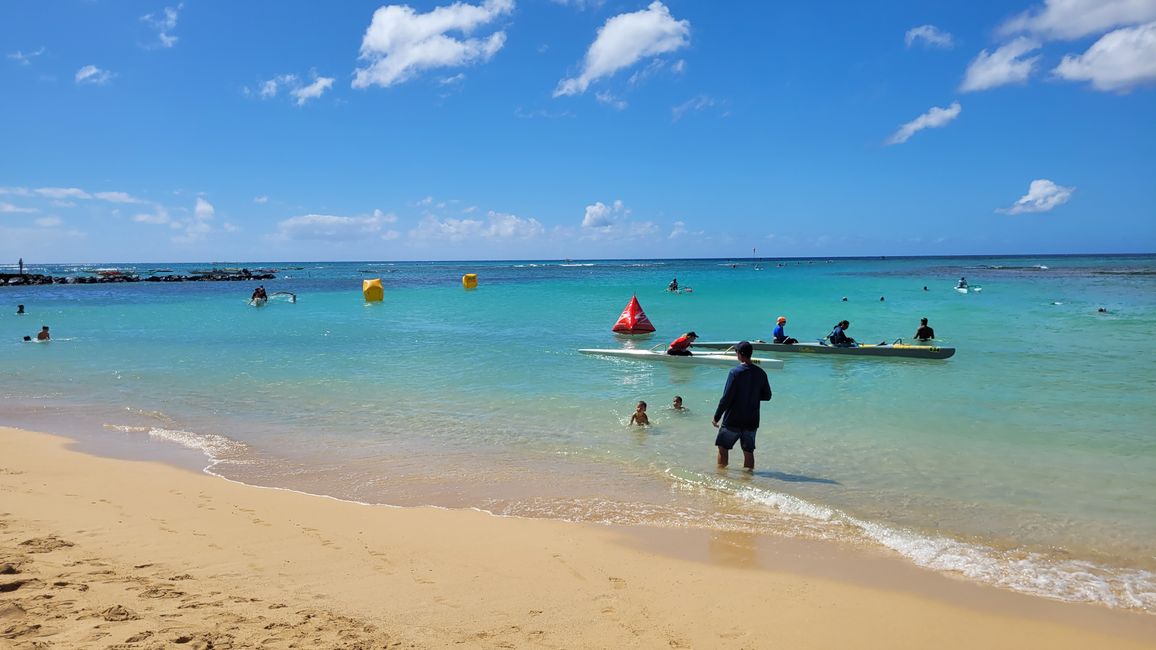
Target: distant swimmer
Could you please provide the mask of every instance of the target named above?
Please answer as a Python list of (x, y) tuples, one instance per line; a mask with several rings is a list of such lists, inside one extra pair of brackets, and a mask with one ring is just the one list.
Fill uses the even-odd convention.
[(923, 291), (928, 291), (928, 287), (926, 285), (923, 287)]
[(773, 330), (773, 342), (777, 344), (794, 344), (798, 343), (797, 339), (786, 336), (785, 331), (785, 326), (787, 322), (787, 318), (784, 316), (779, 316), (777, 319), (775, 328)]
[(636, 406), (636, 411), (631, 415), (630, 424), (632, 425), (636, 424), (640, 426), (645, 426), (649, 425), (649, 421), (647, 413), (646, 414), (647, 405), (645, 401), (639, 401)]
[(965, 289), (968, 288), (968, 284), (965, 277), (961, 277), (958, 283), (957, 284), (957, 288)]
[(1097, 311), (1099, 312), (1097, 313), (1109, 313), (1107, 309), (1103, 307), (1099, 307)]
[(666, 352), (667, 355), (686, 356), (691, 356), (690, 348), (693, 343), (699, 336), (693, 331), (690, 331), (670, 343)]
[(251, 296), (250, 302), (254, 304), (262, 303), (268, 301), (268, 295), (262, 284), (254, 290)]
[(849, 328), (850, 324), (848, 320), (843, 320), (834, 326), (833, 331), (827, 336), (831, 344), (837, 347), (854, 347), (857, 345), (854, 339), (846, 335), (845, 331)]
[(16, 315), (24, 315), (25, 313), (25, 307), (23, 304), (19, 304), (16, 313)]
[(35, 336), (38, 341), (46, 341), (50, 340), (49, 327), (46, 325), (42, 327), (40, 332)]
[(671, 408), (676, 411), (684, 411), (688, 410), (683, 406), (683, 399), (680, 395), (675, 395), (672, 403)]
[(917, 340), (924, 342), (931, 340), (935, 338), (934, 330), (928, 324), (928, 318), (920, 318), (920, 326), (915, 333), (914, 338)]
[(679, 286), (677, 278), (673, 278), (671, 282), (669, 283), (668, 287), (668, 291), (675, 292), (679, 291)]
[(883, 301), (885, 301), (885, 297), (884, 296), (880, 296), (879, 300), (882, 302)]
[(843, 302), (848, 302), (848, 298), (845, 296), (840, 300)]

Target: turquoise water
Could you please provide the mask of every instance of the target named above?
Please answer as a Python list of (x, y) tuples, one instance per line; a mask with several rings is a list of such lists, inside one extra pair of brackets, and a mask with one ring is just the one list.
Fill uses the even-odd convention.
[[(0, 287), (1, 423), (67, 433), (106, 447), (180, 445), (205, 453), (214, 473), (257, 484), (281, 486), (367, 502), (477, 507), (503, 514), (826, 538), (886, 547), (920, 565), (1031, 594), (1156, 611), (1156, 367), (1150, 341), (1156, 321), (1156, 256), (838, 260), (713, 260), (438, 263), (306, 263), (283, 266), (267, 290), (296, 292), (299, 300), (252, 308), (245, 302), (256, 282)], [(770, 372), (775, 398), (764, 406), (755, 474), (715, 469), (711, 417), (726, 375), (726, 367), (687, 368), (579, 355), (577, 348), (661, 345), (692, 328), (706, 341), (767, 337), (778, 314), (789, 316), (788, 333), (804, 341), (824, 335), (837, 319), (851, 320), (850, 334), (867, 343), (910, 337), (925, 315), (944, 344), (959, 349), (949, 361), (784, 356), (785, 368)], [(659, 332), (649, 340), (625, 341), (609, 329), (634, 293)], [(362, 278), (383, 277), (385, 302), (366, 306), (360, 294)], [(652, 426), (643, 430), (625, 425), (637, 400), (647, 400)], [(43, 324), (51, 325), (53, 343), (21, 343)], [(963, 296), (952, 289), (961, 274), (984, 291)], [(674, 295), (663, 290), (674, 275), (694, 292)], [(463, 291), (460, 276), (477, 272), (479, 289)], [(666, 408), (679, 393), (691, 412), (677, 414)], [(29, 272), (72, 273), (61, 266), (29, 268)], [(179, 273), (194, 266), (163, 265)], [(18, 302), (30, 313), (13, 316)]]

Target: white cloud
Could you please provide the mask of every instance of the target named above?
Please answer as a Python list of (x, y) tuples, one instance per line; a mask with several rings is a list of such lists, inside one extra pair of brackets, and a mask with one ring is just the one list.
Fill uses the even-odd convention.
[(946, 49), (951, 49), (954, 45), (954, 41), (951, 34), (940, 30), (936, 27), (932, 25), (922, 25), (908, 30), (905, 34), (905, 43), (908, 48), (912, 47), (916, 42), (921, 41), (929, 47), (934, 47)]
[(1082, 55), (1067, 55), (1053, 71), (1056, 76), (1072, 81), (1089, 81), (1094, 88), (1104, 91), (1127, 91), (1136, 86), (1156, 82), (1156, 21), (1141, 26), (1116, 30), (1103, 36)]
[(1043, 179), (1039, 179), (1031, 181), (1028, 193), (1015, 202), (1011, 207), (998, 209), (997, 212), (1012, 214), (1047, 212), (1058, 206), (1067, 202), (1076, 188), (1059, 186), (1049, 180)]
[(104, 85), (114, 76), (111, 72), (101, 69), (94, 65), (88, 65), (79, 69), (75, 75), (75, 83), (80, 84)]
[(604, 4), (605, 0), (550, 0), (555, 4), (566, 6), (570, 6), (580, 10), (592, 9), (596, 9), (600, 7)]
[(370, 216), (349, 217), (332, 215), (309, 214), (290, 218), (277, 223), (277, 237), (282, 239), (297, 240), (316, 240), (337, 242), (362, 240), (369, 236), (380, 235), (384, 224), (396, 221), (396, 217), (376, 212)]
[(459, 219), (453, 218), (439, 219), (431, 215), (424, 217), (415, 229), (410, 231), (410, 237), (416, 240), (436, 240), (463, 241), (481, 239), (529, 239), (542, 236), (545, 232), (545, 228), (537, 219), (529, 218), (523, 219), (515, 215), (490, 211), (486, 220), (476, 219)]
[(215, 209), (213, 205), (201, 197), (197, 197), (194, 210), (194, 215), (197, 220), (206, 220), (213, 219), (215, 214)]
[(183, 8), (183, 4), (179, 4), (175, 7), (165, 7), (160, 14), (148, 14), (141, 17), (141, 20), (157, 31), (158, 37), (158, 41), (157, 46), (164, 48), (170, 48), (174, 46), (179, 39), (170, 33), (176, 28), (178, 17), (178, 12)]
[(689, 112), (697, 112), (716, 105), (717, 101), (713, 98), (705, 95), (699, 95), (685, 102), (676, 106), (672, 107), (672, 121), (677, 122)]
[(269, 199), (268, 195), (261, 195), (253, 198), (253, 202), (259, 204), (264, 204), (268, 203)]
[(988, 89), (1008, 84), (1026, 82), (1039, 58), (1036, 56), (1020, 60), (1020, 57), (1039, 48), (1040, 42), (1024, 37), (1019, 37), (989, 54), (985, 48), (970, 64), (960, 87), (961, 92), (968, 92)]
[(903, 125), (887, 140), (886, 144), (890, 145), (904, 143), (913, 135), (919, 131), (928, 128), (940, 128), (957, 118), (961, 111), (961, 105), (957, 102), (953, 102), (948, 108), (933, 107), (913, 120)]
[(686, 66), (686, 62), (684, 59), (680, 59), (673, 64), (672, 63), (671, 70), (676, 74), (681, 74), (685, 72)]
[(598, 31), (596, 38), (587, 51), (580, 74), (576, 77), (561, 80), (553, 94), (557, 97), (584, 93), (592, 82), (611, 75), (646, 58), (673, 52), (689, 45), (690, 22), (686, 20), (675, 20), (666, 6), (657, 0), (649, 5), (647, 9), (631, 13), (623, 13), (610, 18)]
[(439, 85), (451, 85), (463, 82), (467, 76), (463, 73), (459, 73), (454, 75), (447, 77), (442, 78), (438, 80)]
[(35, 189), (35, 193), (49, 198), (60, 199), (68, 198), (83, 199), (91, 199), (92, 195), (85, 191), (77, 188), (63, 188), (47, 187)]
[(24, 187), (0, 187), (0, 195), (9, 195), (29, 197), (33, 195), (33, 192)]
[(245, 89), (245, 94), (250, 95), (255, 94), (262, 99), (270, 99), (276, 97), (281, 89), (300, 85), (296, 76), (291, 74), (279, 74), (270, 79), (260, 82), (256, 90), (252, 90), (247, 87)]
[(630, 213), (621, 200), (616, 200), (609, 206), (600, 202), (586, 206), (583, 220), (581, 226), (585, 228), (603, 228), (611, 226), (627, 217)]
[(41, 47), (36, 50), (31, 52), (25, 53), (19, 50), (13, 53), (8, 54), (7, 58), (17, 61), (20, 65), (29, 65), (33, 59), (42, 55), (46, 52), (46, 48)]
[(39, 211), (34, 208), (24, 208), (5, 202), (0, 202), (0, 213), (34, 213)]
[(62, 221), (59, 217), (53, 216), (48, 216), (35, 219), (34, 222), (37, 226), (48, 228), (55, 227), (61, 225)]
[(688, 232), (685, 223), (682, 221), (677, 221), (673, 224), (673, 228), (668, 237), (670, 239), (676, 239), (685, 236)]
[(398, 217), (394, 214), (390, 213), (385, 213), (379, 209), (374, 209), (372, 215), (375, 219), (379, 219), (383, 223), (395, 223), (398, 221)]
[(301, 86), (291, 91), (291, 94), (297, 99), (296, 103), (299, 107), (311, 99), (319, 98), (324, 92), (332, 86), (335, 78), (321, 77), (314, 74), (314, 82), (306, 86)]
[[(376, 10), (363, 38), (359, 57), (368, 64), (356, 70), (353, 88), (366, 88), (374, 85), (386, 87), (409, 80), (422, 71), (436, 68), (459, 67), (487, 61), (503, 47), (506, 37), (505, 31), (497, 31), (485, 37), (470, 38), (471, 34), (513, 10), (515, 0), (486, 0), (481, 5), (472, 5), (459, 2), (420, 14), (407, 5), (387, 5)], [(460, 32), (461, 39), (450, 36), (450, 32)]]
[(97, 192), (93, 194), (94, 198), (115, 203), (128, 203), (132, 204), (139, 203), (145, 202), (124, 192), (111, 191), (109, 192)]
[(160, 206), (155, 206), (155, 213), (140, 213), (132, 217), (132, 221), (140, 223), (158, 225), (170, 223), (170, 219), (166, 209)]
[(595, 94), (596, 100), (600, 103), (610, 106), (617, 110), (623, 110), (628, 107), (628, 103), (624, 100), (616, 96), (612, 93), (608, 91), (600, 91)]
[(1133, 25), (1156, 20), (1156, 0), (1045, 0), (1043, 7), (1034, 8), (1015, 17), (1004, 23), (998, 30), (1003, 35), (1027, 32), (1049, 40), (1071, 40), (1095, 34), (1100, 34), (1117, 27)]

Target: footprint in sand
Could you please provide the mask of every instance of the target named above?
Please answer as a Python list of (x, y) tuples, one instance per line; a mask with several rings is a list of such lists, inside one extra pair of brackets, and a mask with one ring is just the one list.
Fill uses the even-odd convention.
[(61, 548), (74, 547), (74, 543), (61, 539), (54, 535), (50, 535), (46, 537), (28, 539), (20, 543), (20, 546), (27, 547), (28, 553), (47, 553)]

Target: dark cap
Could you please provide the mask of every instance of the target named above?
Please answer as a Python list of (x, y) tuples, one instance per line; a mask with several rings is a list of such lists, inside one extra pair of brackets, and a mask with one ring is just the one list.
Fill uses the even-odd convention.
[(698, 337), (697, 333), (693, 331), (690, 331), (685, 334), (685, 336), (698, 338)]
[(735, 346), (735, 352), (740, 355), (748, 358), (753, 355), (753, 347), (751, 343), (745, 340), (738, 342)]

